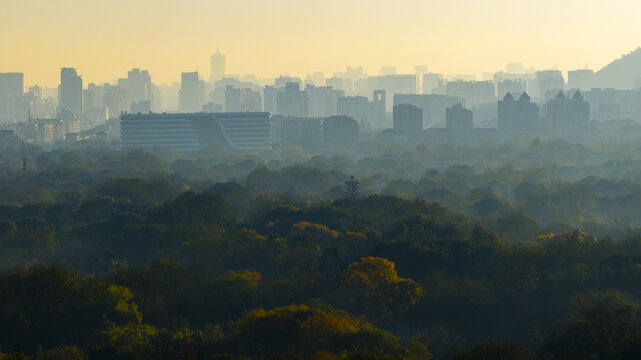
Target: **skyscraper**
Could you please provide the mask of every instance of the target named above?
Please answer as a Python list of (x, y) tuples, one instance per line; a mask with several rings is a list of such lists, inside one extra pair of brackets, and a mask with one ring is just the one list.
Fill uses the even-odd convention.
[(498, 128), (508, 136), (514, 136), (522, 134), (524, 132), (540, 129), (539, 116), (539, 107), (534, 103), (532, 103), (528, 94), (524, 92), (516, 102), (511, 93), (507, 93), (502, 101), (498, 101)]
[(300, 87), (298, 82), (288, 82), (285, 87), (285, 91), (278, 93), (277, 98), (277, 114), (286, 116), (303, 117), (308, 117), (308, 98), (305, 92), (300, 91)]
[(399, 104), (393, 106), (393, 129), (416, 135), (421, 134), (423, 130), (423, 110), (411, 104)]
[(82, 77), (78, 75), (75, 68), (61, 68), (61, 80), (59, 90), (59, 113), (69, 112), (76, 115), (81, 114), (83, 110), (83, 95), (82, 91), (83, 87), (82, 82)]
[(26, 109), (24, 101), (24, 92), (23, 73), (0, 73), (0, 122), (11, 122), (24, 121), (26, 113)]
[(183, 72), (181, 75), (181, 87), (179, 93), (179, 110), (182, 112), (196, 112), (200, 111), (201, 104), (199, 104), (200, 94), (200, 87), (199, 83), (198, 72)]
[(217, 81), (222, 79), (225, 73), (225, 67), (226, 63), (225, 60), (225, 56), (220, 53), (219, 49), (217, 49), (216, 53), (210, 57), (211, 67), (211, 74), (210, 81), (212, 82)]
[(463, 108), (461, 104), (454, 104), (453, 106), (446, 109), (446, 128), (453, 130), (471, 130), (473, 127), (473, 112), (467, 109)]

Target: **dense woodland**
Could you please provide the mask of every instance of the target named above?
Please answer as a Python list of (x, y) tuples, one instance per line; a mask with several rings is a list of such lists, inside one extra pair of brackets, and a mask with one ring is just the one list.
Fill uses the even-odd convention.
[[(300, 149), (253, 154), (231, 153), (215, 149), (179, 156), (170, 149), (118, 151), (91, 144), (48, 151), (25, 143), (2, 144), (0, 151), (0, 359), (603, 359), (641, 359), (641, 226), (641, 152), (636, 144), (579, 145), (562, 140), (544, 142), (400, 148), (368, 139), (342, 151), (310, 154)], [(360, 195), (346, 197), (344, 184), (352, 174), (360, 184)], [(21, 169), (23, 155), (28, 163)]]

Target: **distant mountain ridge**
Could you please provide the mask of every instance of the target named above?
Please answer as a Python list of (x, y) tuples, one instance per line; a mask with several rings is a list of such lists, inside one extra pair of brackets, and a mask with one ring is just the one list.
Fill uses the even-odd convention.
[(641, 78), (641, 47), (640, 47), (628, 54), (626, 54), (607, 65), (595, 73), (596, 87), (606, 88), (629, 89), (634, 88), (636, 84), (635, 82), (637, 78)]

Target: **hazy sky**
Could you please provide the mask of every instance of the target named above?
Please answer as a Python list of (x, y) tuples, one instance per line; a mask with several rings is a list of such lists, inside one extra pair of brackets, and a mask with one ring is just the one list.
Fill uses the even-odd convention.
[(370, 75), (378, 74), (380, 65), (396, 65), (400, 72), (411, 72), (414, 65), (428, 65), (430, 71), (445, 73), (477, 73), (502, 70), (507, 62), (520, 62), (539, 69), (557, 66), (563, 70), (583, 68), (585, 63), (596, 70), (614, 59), (641, 46), (641, 1), (637, 0), (437, 0), (99, 0), (0, 0), (0, 72), (15, 71), (25, 72), (25, 82), (54, 86), (59, 82), (59, 67), (76, 67), (87, 83), (110, 81), (123, 76), (133, 65), (149, 70), (155, 83), (166, 83), (179, 80), (181, 71), (199, 70), (205, 77), (209, 77), (209, 57), (218, 47), (227, 57), (228, 73), (253, 73), (263, 78), (285, 74), (302, 76), (313, 71), (322, 71), (327, 75), (344, 70), (345, 65), (364, 65)]

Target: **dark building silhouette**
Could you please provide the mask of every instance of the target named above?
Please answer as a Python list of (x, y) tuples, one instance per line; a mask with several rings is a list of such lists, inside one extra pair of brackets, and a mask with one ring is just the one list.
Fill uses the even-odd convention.
[(410, 104), (399, 104), (393, 106), (393, 129), (412, 134), (421, 134), (423, 130), (423, 111), (419, 108)]
[(587, 127), (590, 114), (590, 108), (588, 103), (584, 101), (583, 97), (579, 91), (574, 93), (570, 100), (560, 91), (555, 98), (547, 103), (547, 118), (549, 130), (559, 133), (578, 130)]
[(82, 113), (83, 109), (83, 94), (82, 77), (77, 74), (75, 68), (61, 68), (61, 80), (59, 90), (59, 114), (65, 110), (77, 115)]
[(295, 147), (308, 148), (313, 148), (319, 146), (322, 141), (322, 118), (310, 118), (288, 117), (277, 115), (272, 117), (272, 141), (275, 148), (286, 149)]
[(423, 127), (443, 127), (445, 124), (446, 108), (458, 103), (462, 103), (463, 99), (443, 95), (409, 94), (394, 94), (394, 105), (403, 104), (411, 104), (422, 110), (423, 114)]
[(453, 130), (471, 130), (473, 127), (473, 112), (469, 110), (464, 108), (461, 104), (456, 104), (451, 107), (446, 109), (446, 128)]
[(350, 117), (344, 116), (332, 116), (325, 119), (323, 122), (322, 138), (325, 145), (334, 146), (343, 146), (351, 144), (358, 140), (359, 132), (359, 125), (357, 121)]
[(527, 93), (524, 92), (517, 102), (510, 93), (506, 94), (503, 100), (498, 101), (498, 107), (497, 111), (498, 119), (498, 129), (508, 136), (515, 136), (526, 132), (540, 129), (539, 114), (539, 109), (537, 105), (533, 103)]
[(304, 92), (300, 91), (300, 82), (287, 82), (284, 91), (278, 93), (277, 98), (277, 109), (276, 113), (279, 115), (299, 117), (308, 117), (308, 98)]
[(373, 123), (373, 127), (381, 129), (387, 127), (385, 126), (386, 120), (386, 94), (385, 90), (373, 90), (373, 98), (372, 111), (371, 118)]

